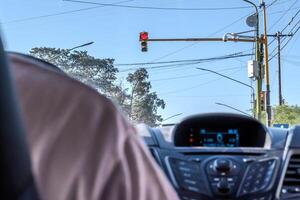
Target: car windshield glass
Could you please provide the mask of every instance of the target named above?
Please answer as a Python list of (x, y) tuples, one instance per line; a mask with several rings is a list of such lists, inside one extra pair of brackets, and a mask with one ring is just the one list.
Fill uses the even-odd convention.
[(5, 39), (6, 50), (29, 54), (55, 64), (70, 76), (86, 84), (116, 102), (127, 117), (134, 123), (145, 123), (151, 126), (165, 126), (164, 130), (169, 130), (184, 117), (198, 113), (213, 112), (232, 112), (253, 116), (265, 123), (276, 124), (290, 124), (300, 123), (299, 94), (299, 58), (300, 0), (267, 0), (260, 5), (261, 1), (235, 0), (220, 1), (178, 0), (46, 0), (9, 1), (0, 0), (0, 27)]

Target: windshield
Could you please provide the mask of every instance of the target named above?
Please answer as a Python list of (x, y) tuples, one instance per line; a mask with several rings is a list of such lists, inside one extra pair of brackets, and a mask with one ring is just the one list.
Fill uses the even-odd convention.
[(126, 0), (122, 1), (102, 0), (46, 0), (42, 1), (34, 0), (21, 1), (17, 0), (1, 1), (0, 11), (1, 29), (4, 36), (7, 50), (20, 52), (40, 58), (56, 65), (72, 77), (94, 88), (100, 93), (113, 100), (133, 123), (145, 123), (151, 126), (159, 126), (167, 124), (165, 129), (169, 129), (183, 118), (190, 115), (208, 112), (233, 112), (252, 116), (268, 124), (293, 124), (300, 123), (299, 93), (300, 55), (299, 39), (300, 2), (296, 0), (266, 0), (264, 5), (259, 6), (260, 1), (232, 0), (223, 1), (215, 0), (207, 1), (191, 0), (187, 1), (179, 0)]

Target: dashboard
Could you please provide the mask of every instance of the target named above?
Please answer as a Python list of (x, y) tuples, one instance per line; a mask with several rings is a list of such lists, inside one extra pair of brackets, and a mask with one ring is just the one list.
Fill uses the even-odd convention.
[(182, 200), (230, 200), (259, 200), (300, 199), (300, 125), (290, 129), (268, 128), (253, 118), (238, 114), (218, 113), (211, 113), (192, 116), (185, 119), (175, 125), (170, 126), (172, 141), (166, 140), (162, 133), (167, 127), (160, 127), (154, 128), (146, 127), (144, 132), (143, 137), (153, 157), (169, 179)]

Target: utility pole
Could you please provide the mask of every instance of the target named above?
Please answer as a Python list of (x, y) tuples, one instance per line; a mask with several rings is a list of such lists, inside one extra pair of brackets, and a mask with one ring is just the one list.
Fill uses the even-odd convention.
[(282, 105), (283, 103), (282, 92), (281, 77), (281, 56), (280, 51), (281, 53), (281, 40), (280, 42), (281, 37), (280, 32), (277, 32), (277, 40), (278, 56), (278, 82), (279, 86), (278, 84), (279, 95), (278, 93), (279, 97), (279, 105)]
[(270, 127), (271, 125), (271, 121), (272, 113), (270, 102), (270, 87), (269, 72), (268, 53), (268, 49), (267, 30), (267, 24), (266, 13), (266, 9), (265, 2), (262, 0), (261, 1), (261, 6), (263, 11), (263, 15), (264, 33), (263, 38), (264, 52), (264, 56), (265, 72), (265, 76), (266, 94), (266, 118), (267, 126)]
[(254, 103), (254, 113), (256, 113), (255, 116), (260, 122), (261, 118), (261, 106), (260, 95), (262, 88), (262, 77), (261, 72), (262, 72), (261, 68), (262, 68), (260, 47), (260, 43), (259, 26), (259, 15), (258, 8), (255, 3), (252, 2), (248, 0), (242, 0), (252, 5), (255, 9), (255, 16), (256, 20), (255, 27), (255, 35), (256, 39), (255, 46), (255, 60), (257, 61), (258, 65), (258, 75), (256, 78), (256, 100)]
[(292, 34), (282, 34), (279, 30), (276, 34), (272, 35), (267, 35), (271, 37), (276, 37), (277, 39), (277, 46), (278, 66), (278, 101), (279, 105), (283, 105), (284, 103), (283, 97), (282, 94), (282, 87), (281, 82), (282, 84), (281, 77), (281, 37), (290, 37), (294, 35)]

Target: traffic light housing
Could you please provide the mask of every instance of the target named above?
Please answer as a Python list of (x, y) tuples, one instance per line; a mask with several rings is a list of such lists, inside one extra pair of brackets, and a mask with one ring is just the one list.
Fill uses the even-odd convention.
[(147, 44), (148, 38), (148, 32), (141, 32), (139, 38), (140, 43), (141, 41), (141, 51), (143, 52), (147, 52), (148, 50)]
[(147, 52), (148, 51), (147, 42), (146, 41), (142, 41), (141, 44), (141, 51), (143, 52)]
[(265, 105), (266, 93), (265, 91), (261, 91), (260, 94), (260, 101), (261, 111), (265, 111), (266, 103)]

